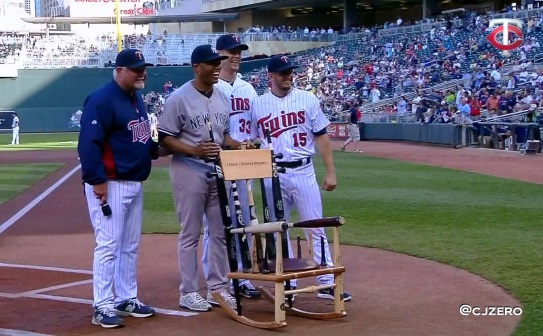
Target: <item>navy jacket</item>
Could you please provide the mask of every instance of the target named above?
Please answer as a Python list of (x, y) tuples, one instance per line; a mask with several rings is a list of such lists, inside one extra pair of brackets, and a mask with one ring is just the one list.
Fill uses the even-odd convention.
[(82, 170), (83, 181), (92, 185), (103, 183), (110, 179), (134, 181), (143, 181), (148, 178), (152, 165), (151, 160), (158, 158), (158, 144), (151, 139), (150, 126), (147, 113), (140, 92), (136, 92), (132, 97), (113, 80), (112, 81), (93, 92), (85, 100), (80, 123), (81, 127), (79, 136), (78, 149)]

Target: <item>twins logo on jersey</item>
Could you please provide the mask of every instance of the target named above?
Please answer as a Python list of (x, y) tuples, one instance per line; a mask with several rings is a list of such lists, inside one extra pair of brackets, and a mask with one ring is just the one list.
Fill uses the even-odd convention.
[(257, 121), (258, 125), (262, 130), (269, 129), (271, 137), (277, 138), (283, 133), (289, 130), (297, 127), (297, 125), (304, 124), (306, 120), (305, 112), (304, 110), (296, 112), (290, 112), (280, 111), (281, 115), (273, 118), (271, 118), (271, 112), (269, 115), (262, 118)]
[(250, 110), (250, 102), (248, 98), (244, 98), (234, 97), (232, 94), (231, 99), (231, 116), (234, 115), (238, 114), (243, 113)]
[(128, 129), (132, 131), (132, 141), (135, 142), (140, 141), (138, 142), (146, 143), (150, 137), (151, 136), (151, 132), (149, 122), (142, 117), (141, 121), (135, 120), (130, 121), (127, 125)]

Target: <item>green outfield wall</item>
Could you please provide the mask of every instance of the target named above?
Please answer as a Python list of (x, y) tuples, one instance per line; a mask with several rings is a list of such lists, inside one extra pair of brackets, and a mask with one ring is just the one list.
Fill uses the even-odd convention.
[[(19, 115), (22, 133), (35, 132), (55, 132), (78, 131), (71, 124), (72, 115), (81, 108), (87, 95), (95, 89), (112, 79), (113, 68), (85, 69), (73, 68), (69, 69), (21, 69), (17, 78), (0, 78), (0, 111), (16, 111)], [(143, 92), (156, 91), (163, 92), (163, 83), (168, 80), (175, 85), (181, 85), (192, 78), (192, 67), (166, 67), (148, 67), (148, 78)], [(242, 62), (242, 72), (246, 72), (265, 65), (265, 60)]]

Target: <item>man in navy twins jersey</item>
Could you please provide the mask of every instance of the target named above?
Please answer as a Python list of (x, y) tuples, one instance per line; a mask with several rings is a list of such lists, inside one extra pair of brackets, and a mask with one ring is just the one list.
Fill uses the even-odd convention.
[[(313, 94), (293, 87), (293, 69), (297, 67), (293, 64), (287, 56), (275, 56), (268, 62), (268, 71), (271, 83), (271, 91), (256, 98), (253, 102), (251, 109), (251, 134), (253, 139), (258, 138), (264, 139), (264, 129), (270, 130), (274, 152), (283, 154), (282, 162), (277, 162), (278, 166), (286, 168), (286, 173), (280, 175), (281, 188), (285, 218), (288, 222), (291, 209), (296, 208), (300, 221), (322, 218), (322, 204), (319, 186), (316, 177), (311, 157), (315, 154), (315, 148), (319, 150), (326, 170), (322, 187), (326, 191), (333, 191), (336, 187), (336, 176), (330, 141), (327, 132), (327, 127), (330, 123), (322, 111), (317, 97)], [(312, 236), (314, 260), (318, 265), (321, 261), (321, 237), (324, 238), (326, 262), (329, 266), (333, 266), (327, 238), (323, 228), (304, 229), (305, 237)], [(334, 288), (320, 290), (317, 297), (325, 299), (334, 299)], [(319, 284), (324, 285), (333, 284), (333, 275), (329, 274), (316, 277)], [(268, 200), (272, 200), (271, 182), (267, 181), (266, 191), (268, 195)], [(351, 301), (351, 295), (345, 292), (343, 296), (343, 301)], [(268, 141), (262, 141), (262, 148), (268, 148)], [(292, 248), (289, 241), (289, 255), (293, 257)], [(296, 286), (295, 280), (290, 284)]]
[(117, 57), (113, 80), (92, 93), (86, 98), (80, 122), (81, 127), (78, 145), (78, 153), (80, 158), (86, 198), (91, 221), (95, 232), (96, 247), (94, 251), (93, 272), (93, 281), (94, 311), (92, 323), (107, 328), (123, 327), (124, 321), (118, 316), (149, 317), (154, 315), (155, 311), (138, 300), (136, 275), (137, 255), (142, 222), (143, 200), (142, 182), (148, 178), (151, 168), (151, 160), (158, 158), (158, 144), (152, 140), (148, 116), (139, 90), (143, 89), (146, 78), (146, 63), (141, 50), (127, 49), (120, 52)]

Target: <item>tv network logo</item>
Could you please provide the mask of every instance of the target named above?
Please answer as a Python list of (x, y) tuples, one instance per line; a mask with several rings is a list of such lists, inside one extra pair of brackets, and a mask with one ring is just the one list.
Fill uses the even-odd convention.
[[(486, 38), (494, 47), (500, 50), (505, 51), (509, 51), (519, 47), (522, 43), (523, 34), (521, 30), (523, 23), (521, 20), (515, 19), (509, 19), (503, 18), (501, 19), (491, 19), (489, 22), (489, 28), (496, 26), (490, 33)], [(512, 43), (509, 43), (511, 33), (517, 37)], [(497, 41), (497, 34), (502, 33), (501, 43)]]

